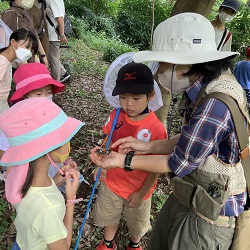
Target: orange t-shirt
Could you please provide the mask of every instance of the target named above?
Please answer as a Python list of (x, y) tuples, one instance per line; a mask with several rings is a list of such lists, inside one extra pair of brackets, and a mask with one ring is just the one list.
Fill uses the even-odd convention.
[[(154, 112), (150, 111), (150, 113), (145, 119), (138, 121), (132, 121), (125, 112), (121, 109), (112, 137), (112, 141), (114, 142), (121, 138), (132, 136), (138, 139), (146, 142), (155, 140), (166, 139), (167, 137), (166, 129), (160, 121), (156, 116)], [(148, 172), (140, 170), (134, 170), (130, 172), (124, 170), (120, 168), (108, 169), (105, 183), (111, 191), (125, 199), (127, 199), (133, 193), (139, 190), (148, 176)], [(115, 108), (111, 113), (103, 129), (104, 133), (110, 134), (112, 127), (112, 125), (116, 112)], [(153, 192), (156, 184), (156, 182), (152, 187), (148, 193), (144, 198), (145, 201)], [(117, 151), (117, 148), (114, 150)]]

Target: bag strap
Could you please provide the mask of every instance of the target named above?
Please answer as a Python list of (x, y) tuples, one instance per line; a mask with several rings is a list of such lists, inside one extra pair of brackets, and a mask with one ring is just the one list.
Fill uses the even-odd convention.
[(56, 29), (56, 27), (52, 21), (46, 13), (46, 18), (51, 26), (55, 29)]
[(41, 25), (40, 29), (41, 29), (40, 33), (38, 35), (40, 36), (44, 31), (44, 23), (45, 19), (44, 21), (45, 6), (46, 2), (44, 0), (41, 4), (41, 16), (42, 14), (41, 19)]
[[(227, 28), (225, 28), (221, 39), (219, 45), (217, 46), (217, 50), (218, 52), (224, 44), (223, 42), (225, 38), (225, 37), (227, 33)], [(221, 44), (223, 43), (223, 45)]]
[(229, 39), (232, 34), (230, 31), (229, 31), (225, 40), (222, 46), (224, 46)]
[(245, 177), (247, 182), (248, 190), (250, 187), (250, 167), (249, 146), (249, 142), (248, 140), (249, 136), (244, 125), (243, 118), (238, 106), (233, 98), (224, 93), (220, 92), (215, 92), (208, 94), (206, 93), (205, 88), (202, 88), (198, 95), (196, 102), (193, 109), (192, 114), (199, 108), (202, 103), (211, 98), (214, 98), (219, 100), (225, 103), (229, 109), (234, 123), (240, 149), (240, 157), (242, 161), (242, 165), (244, 170)]

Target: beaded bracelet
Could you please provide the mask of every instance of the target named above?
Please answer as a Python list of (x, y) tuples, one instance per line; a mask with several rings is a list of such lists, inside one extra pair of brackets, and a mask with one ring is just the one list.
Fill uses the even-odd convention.
[(83, 198), (76, 199), (76, 196), (74, 196), (73, 200), (67, 200), (66, 208), (68, 205), (69, 205), (81, 202), (82, 200), (83, 202)]

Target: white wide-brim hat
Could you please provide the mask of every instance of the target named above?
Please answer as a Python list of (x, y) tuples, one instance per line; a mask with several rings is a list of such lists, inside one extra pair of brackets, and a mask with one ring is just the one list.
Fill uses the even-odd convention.
[[(113, 96), (112, 93), (116, 85), (116, 81), (118, 74), (119, 70), (125, 65), (133, 61), (133, 56), (135, 52), (128, 52), (119, 56), (112, 62), (107, 71), (105, 76), (103, 88), (104, 94), (106, 99), (111, 106), (115, 108), (120, 108), (121, 106), (119, 100), (119, 95)], [(153, 99), (149, 101), (148, 108), (154, 111), (155, 111), (161, 107), (163, 106), (162, 97), (161, 92), (158, 85), (156, 81), (154, 79), (154, 85), (155, 95)], [(158, 68), (158, 63), (151, 63), (151, 62), (146, 64), (151, 70), (153, 75), (155, 74)]]
[(202, 15), (194, 13), (190, 13), (182, 13), (169, 18), (158, 25), (154, 31), (152, 51), (141, 51), (134, 54), (133, 58), (135, 62), (148, 62), (152, 61), (163, 62), (182, 65), (195, 64), (219, 60), (233, 55), (238, 56), (239, 52), (221, 51), (217, 51), (217, 47), (215, 41), (215, 34), (214, 29), (210, 21)]

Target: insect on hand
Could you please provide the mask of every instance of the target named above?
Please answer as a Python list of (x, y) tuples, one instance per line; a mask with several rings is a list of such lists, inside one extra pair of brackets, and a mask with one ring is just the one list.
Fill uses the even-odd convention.
[(106, 149), (102, 148), (100, 149), (96, 149), (96, 153), (99, 155), (105, 156), (109, 155), (112, 150), (111, 148)]

